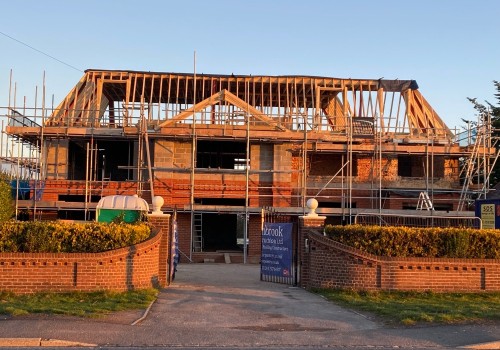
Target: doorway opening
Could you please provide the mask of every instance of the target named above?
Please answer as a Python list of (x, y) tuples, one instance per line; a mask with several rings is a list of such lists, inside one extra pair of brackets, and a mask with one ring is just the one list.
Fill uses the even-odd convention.
[[(194, 251), (210, 252), (233, 251), (243, 251), (242, 240), (245, 227), (242, 223), (241, 217), (238, 213), (229, 211), (215, 212), (211, 211), (194, 213), (193, 230), (194, 228), (193, 245)], [(196, 198), (195, 203), (207, 206), (244, 207), (245, 199), (227, 198)]]
[(237, 244), (237, 214), (203, 213), (202, 233), (203, 241), (203, 249), (205, 252), (228, 251), (239, 251), (240, 249)]

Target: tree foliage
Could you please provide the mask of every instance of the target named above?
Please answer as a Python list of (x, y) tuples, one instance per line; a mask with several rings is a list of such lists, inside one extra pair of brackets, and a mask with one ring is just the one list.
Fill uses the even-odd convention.
[(0, 223), (8, 220), (12, 218), (14, 214), (14, 209), (12, 196), (12, 192), (10, 184), (8, 175), (0, 171)]
[[(492, 129), (493, 137), (499, 140), (496, 144), (497, 149), (500, 149), (500, 81), (493, 80), (496, 91), (494, 95), (496, 100), (496, 105), (487, 101), (486, 100), (485, 104), (478, 102), (477, 98), (467, 98), (472, 103), (474, 108), (478, 113), (481, 120), (485, 121), (491, 120)], [(490, 185), (493, 186), (500, 182), (500, 160), (498, 160), (495, 165), (490, 177)]]

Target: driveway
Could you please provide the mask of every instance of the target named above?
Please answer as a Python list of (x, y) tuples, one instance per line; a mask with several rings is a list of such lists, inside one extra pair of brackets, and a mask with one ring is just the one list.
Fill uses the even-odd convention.
[(389, 327), (369, 317), (338, 306), (300, 288), (260, 281), (258, 265), (223, 264), (179, 264), (176, 280), (172, 285), (163, 290), (142, 321), (137, 322), (143, 315), (143, 311), (115, 313), (107, 317), (95, 319), (55, 316), (33, 316), (0, 319), (0, 338), (34, 338), (55, 339), (104, 346), (157, 346), (280, 347), (318, 346), (325, 347), (416, 347), (420, 348), (453, 347), (500, 340), (500, 324), (479, 325), (412, 327)]

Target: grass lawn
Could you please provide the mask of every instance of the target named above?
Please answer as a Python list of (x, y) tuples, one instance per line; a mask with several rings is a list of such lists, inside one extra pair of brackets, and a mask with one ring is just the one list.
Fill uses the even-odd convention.
[(12, 315), (14, 316), (40, 313), (45, 314), (57, 314), (94, 317), (116, 311), (146, 308), (157, 296), (159, 290), (153, 289), (147, 289), (120, 293), (107, 291), (91, 292), (48, 293), (40, 293), (24, 295), (18, 295), (6, 292), (0, 292), (0, 314)]
[(389, 323), (407, 325), (413, 325), (419, 323), (458, 323), (469, 322), (500, 321), (500, 293), (449, 293), (382, 291), (357, 291), (322, 289), (316, 289), (315, 292), (334, 302), (351, 309), (370, 312), (382, 318)]

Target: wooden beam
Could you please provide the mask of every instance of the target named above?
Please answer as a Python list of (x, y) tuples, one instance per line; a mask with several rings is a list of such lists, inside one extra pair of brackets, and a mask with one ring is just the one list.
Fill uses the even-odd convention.
[(289, 129), (281, 125), (276, 121), (264, 114), (248, 103), (238, 98), (238, 97), (226, 90), (223, 90), (223, 99), (228, 102), (238, 107), (243, 111), (248, 111), (250, 115), (259, 120), (271, 126), (273, 126), (282, 131), (288, 130)]
[[(407, 90), (403, 95), (406, 103), (408, 120), (410, 129), (418, 130), (418, 134), (424, 134), (423, 129), (430, 128), (434, 134), (452, 138), (453, 134), (429, 104), (418, 90)], [(429, 130), (425, 130), (427, 134)]]
[(385, 94), (384, 89), (381, 88), (377, 89), (377, 100), (379, 111), (379, 115), (378, 115), (380, 131), (382, 131), (385, 129), (384, 120), (384, 116), (385, 98)]
[(212, 105), (219, 103), (223, 101), (223, 97), (224, 95), (223, 90), (213, 95), (198, 103), (194, 106), (188, 109), (187, 109), (176, 115), (171, 119), (164, 121), (155, 128), (158, 129), (170, 126), (170, 125), (183, 120), (189, 117), (193, 114), (195, 110), (199, 112), (205, 108)]
[(270, 118), (246, 102), (242, 100), (235, 95), (224, 89), (191, 107), (178, 114), (171, 119), (165, 121), (158, 125), (156, 129), (165, 128), (177, 122), (184, 120), (189, 117), (192, 116), (195, 110), (199, 112), (209, 106), (222, 102), (227, 102), (239, 108), (244, 112), (248, 111), (251, 116), (267, 124), (284, 131), (288, 129), (280, 125), (274, 120)]

